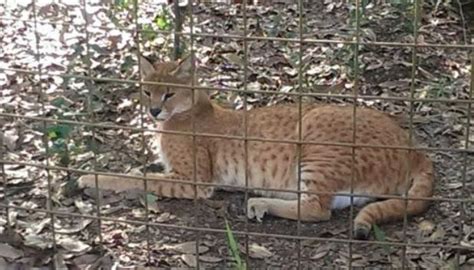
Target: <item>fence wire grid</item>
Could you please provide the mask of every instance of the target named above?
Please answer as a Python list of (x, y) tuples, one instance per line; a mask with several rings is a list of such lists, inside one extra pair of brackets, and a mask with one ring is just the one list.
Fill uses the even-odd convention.
[[(207, 239), (205, 234), (218, 234), (222, 239), (229, 232), (225, 229), (157, 221), (153, 217), (152, 201), (147, 197), (143, 200), (144, 212), (142, 219), (109, 217), (102, 205), (105, 196), (96, 187), (94, 213), (72, 213), (58, 206), (53, 173), (59, 171), (67, 174), (68, 182), (83, 174), (95, 174), (98, 187), (98, 175), (105, 175), (126, 177), (133, 181), (142, 181), (146, 195), (149, 190), (146, 170), (141, 174), (127, 174), (102, 171), (96, 144), (100, 141), (97, 130), (106, 129), (116, 132), (135, 132), (140, 134), (142, 167), (146, 168), (150, 162), (147, 156), (147, 133), (183, 135), (193, 137), (193, 178), (184, 180), (168, 179), (152, 180), (195, 185), (194, 207), (198, 216), (201, 201), (197, 199), (197, 186), (204, 186), (230, 189), (244, 193), (244, 210), (246, 215), (246, 204), (251, 192), (256, 190), (295, 193), (298, 198), (298, 218), (300, 214), (301, 194), (331, 195), (335, 193), (307, 191), (301, 190), (301, 146), (306, 145), (325, 145), (347, 147), (352, 149), (351, 188), (348, 193), (337, 193), (338, 196), (347, 196), (351, 199), (346, 237), (308, 235), (302, 232), (303, 223), (298, 219), (295, 234), (273, 233), (268, 226), (258, 232), (250, 229), (254, 223), (245, 218), (243, 225), (231, 231), (241, 242), (246, 264), (249, 269), (263, 267), (250, 257), (254, 247), (252, 242), (255, 237), (271, 238), (295, 242), (294, 249), (290, 251), (291, 257), (284, 259), (283, 265), (296, 262), (296, 268), (308, 269), (317, 264), (308, 264), (303, 252), (308, 242), (321, 244), (328, 243), (340, 244), (348, 249), (344, 264), (337, 265), (350, 269), (359, 267), (356, 254), (361, 245), (400, 248), (400, 267), (404, 269), (414, 267), (408, 262), (409, 252), (417, 248), (440, 248), (440, 243), (413, 241), (407, 233), (409, 220), (406, 213), (403, 220), (395, 223), (401, 233), (400, 242), (394, 239), (356, 240), (353, 235), (353, 220), (355, 213), (354, 199), (361, 197), (380, 199), (403, 199), (406, 211), (408, 199), (432, 201), (430, 208), (436, 208), (442, 203), (455, 203), (460, 205), (459, 218), (472, 227), (472, 214), (469, 210), (474, 200), (467, 187), (473, 184), (468, 174), (473, 168), (469, 157), (474, 154), (474, 149), (470, 145), (470, 133), (474, 87), (474, 46), (465, 39), (463, 44), (427, 43), (419, 39), (419, 27), (422, 5), (421, 0), (416, 0), (410, 13), (413, 19), (413, 40), (402, 42), (367, 40), (361, 30), (363, 11), (366, 3), (358, 0), (350, 3), (354, 8), (354, 35), (346, 39), (318, 39), (306, 34), (305, 11), (312, 8), (310, 4), (298, 0), (294, 11), (297, 33), (296, 37), (251, 36), (248, 11), (253, 6), (246, 0), (236, 6), (242, 16), (243, 32), (238, 34), (196, 32), (194, 16), (198, 5), (194, 0), (182, 7), (176, 0), (171, 6), (174, 12), (172, 29), (152, 30), (146, 28), (138, 13), (140, 2), (136, 0), (132, 2), (128, 26), (91, 25), (89, 18), (79, 23), (72, 20), (59, 21), (38, 19), (37, 15), (43, 7), (39, 7), (37, 0), (30, 2), (32, 18), (20, 18), (1, 14), (0, 22), (32, 23), (36, 37), (34, 59), (36, 70), (12, 66), (0, 67), (5, 74), (24, 74), (41, 81), (34, 90), (39, 97), (37, 105), (38, 115), (31, 115), (14, 112), (0, 111), (0, 121), (30, 121), (39, 125), (45, 131), (52, 126), (62, 124), (85, 127), (90, 130), (93, 153), (90, 169), (51, 164), (50, 157), (52, 153), (50, 138), (46, 131), (42, 135), (43, 152), (38, 154), (42, 162), (31, 162), (12, 159), (2, 150), (0, 161), (3, 180), (3, 200), (0, 204), (4, 214), (3, 234), (16, 226), (17, 218), (11, 212), (24, 211), (36, 215), (40, 213), (49, 217), (51, 261), (57, 261), (57, 254), (64, 246), (57, 228), (58, 218), (83, 219), (93, 220), (97, 230), (97, 239), (90, 241), (107, 251), (104, 224), (119, 223), (143, 226), (145, 233), (145, 245), (140, 247), (150, 265), (163, 266), (162, 262), (156, 260), (157, 252), (152, 235), (160, 231), (175, 230), (190, 232), (195, 241), (194, 261), (184, 263), (197, 269), (206, 267), (206, 256), (198, 252)], [(143, 45), (145, 35), (173, 35), (173, 49), (170, 53), (175, 59), (183, 55), (181, 48), (185, 38), (189, 38), (189, 52), (195, 52), (198, 39), (213, 38), (236, 40), (242, 47), (243, 82), (241, 86), (180, 85), (160, 82), (147, 82), (139, 79), (105, 77), (93, 70), (97, 65), (92, 62), (94, 50), (89, 40), (98, 33), (90, 29), (99, 29), (107, 32), (118, 30), (131, 33), (128, 37), (135, 41), (134, 54), (139, 63), (145, 49)], [(197, 133), (193, 122), (193, 132), (172, 131), (145, 126), (147, 116), (144, 112), (142, 91), (139, 91), (140, 109), (140, 118), (137, 125), (110, 124), (99, 120), (100, 111), (95, 108), (98, 85), (108, 83), (122, 84), (126, 89), (146, 85), (155, 85), (186, 88), (196, 91), (215, 91), (242, 96), (244, 136), (238, 136), (204, 133)], [(397, 149), (413, 151), (457, 153), (461, 158), (462, 168), (459, 174), (462, 197), (450, 197), (435, 191), (434, 197), (408, 197), (408, 188), (403, 196), (389, 195), (362, 195), (353, 193), (353, 183), (355, 175), (355, 152), (357, 148)], [(248, 143), (253, 141), (294, 144), (297, 148), (298, 190), (249, 188), (247, 168), (245, 172), (245, 187), (240, 187), (197, 181), (196, 141), (198, 137), (216, 138), (243, 141), (245, 150), (245, 169), (250, 166), (248, 158)], [(425, 48), (456, 49), (467, 51), (470, 56), (470, 84), (467, 97), (456, 99), (448, 97), (417, 97), (416, 92), (420, 62), (419, 51)], [(386, 46), (406, 49), (411, 52), (409, 92), (408, 97), (374, 95), (361, 93), (360, 66), (360, 46), (375, 48)], [(297, 86), (294, 91), (262, 90), (249, 87), (249, 59), (250, 43), (255, 41), (266, 42), (284, 42), (297, 44)], [(356, 111), (364, 101), (391, 102), (400, 102), (408, 105), (409, 146), (364, 144), (356, 142)], [(338, 44), (352, 47), (352, 93), (346, 94), (313, 91), (305, 83), (304, 59), (306, 52), (304, 46), (317, 46), (321, 44)], [(284, 96), (293, 100), (299, 111), (298, 140), (284, 140), (253, 137), (248, 135), (248, 111), (250, 94)], [(414, 142), (417, 106), (424, 103), (460, 104), (467, 109), (463, 147), (438, 147), (419, 145)], [(325, 100), (342, 99), (352, 104), (352, 143), (304, 141), (302, 137), (302, 108), (305, 98)], [(82, 54), (87, 64), (81, 74), (52, 71), (44, 67), (39, 29), (42, 25), (74, 27), (84, 30), (86, 49)], [(87, 88), (87, 121), (72, 120), (55, 117), (48, 114), (49, 93), (42, 84), (55, 76), (64, 80), (83, 80)], [(6, 165), (38, 168), (47, 180), (45, 205), (31, 207), (27, 204), (13, 204), (9, 194), (13, 194)], [(474, 247), (462, 231), (464, 224), (456, 224), (459, 231), (457, 244), (443, 243), (442, 248), (454, 250), (453, 266), (457, 269), (468, 260), (474, 251)], [(85, 17), (92, 12), (89, 2), (81, 0), (79, 5)], [(318, 229), (319, 223), (314, 223), (312, 228)], [(184, 23), (185, 17), (189, 19), (189, 26)], [(178, 206), (182, 201), (174, 201)], [(435, 177), (436, 185), (440, 184)]]

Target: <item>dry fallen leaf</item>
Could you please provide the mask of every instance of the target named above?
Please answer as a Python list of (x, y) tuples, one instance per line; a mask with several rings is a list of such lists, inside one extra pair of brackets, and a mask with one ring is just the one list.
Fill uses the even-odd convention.
[(78, 253), (83, 253), (88, 251), (92, 248), (89, 245), (79, 240), (71, 238), (62, 238), (58, 240), (58, 245), (62, 246), (65, 249), (71, 252)]
[(442, 239), (445, 235), (446, 233), (444, 229), (440, 226), (430, 235), (429, 239), (432, 241), (436, 241)]
[[(249, 255), (251, 258), (262, 259), (270, 257), (274, 254), (273, 253), (269, 251), (266, 247), (258, 245), (259, 244), (253, 243), (251, 244), (250, 244), (248, 248), (249, 250)], [(241, 252), (245, 253), (245, 247), (241, 247)]]
[(79, 266), (84, 265), (88, 265), (92, 264), (99, 259), (99, 255), (95, 254), (85, 254), (74, 258), (73, 261), (75, 265)]
[[(196, 254), (196, 241), (188, 241), (190, 242), (179, 243), (181, 244), (169, 245), (164, 245), (163, 248), (168, 250), (172, 250), (178, 252), (188, 254)], [(199, 254), (206, 253), (209, 249), (209, 247), (201, 245), (198, 248), (198, 249)]]
[(0, 142), (4, 141), (3, 142), (5, 146), (6, 146), (8, 150), (13, 151), (15, 150), (19, 136), (18, 135), (18, 131), (15, 129), (10, 129), (12, 130), (7, 130), (3, 135), (1, 131), (0, 132)]
[(228, 62), (237, 66), (243, 66), (243, 62), (241, 58), (241, 57), (234, 53), (230, 53), (228, 54), (224, 54), (223, 56)]
[(73, 234), (81, 231), (87, 227), (93, 220), (91, 219), (81, 219), (79, 222), (74, 225), (70, 227), (60, 227), (56, 228), (56, 232), (60, 234)]
[(41, 249), (51, 248), (53, 244), (52, 239), (48, 238), (44, 236), (40, 236), (35, 234), (29, 234), (24, 237), (24, 244), (27, 246), (35, 247)]
[(23, 252), (13, 247), (8, 244), (4, 243), (0, 243), (0, 257), (2, 257), (6, 258), (10, 260), (14, 260), (23, 256)]
[(54, 269), (68, 269), (65, 262), (64, 258), (64, 254), (63, 256), (62, 252), (59, 252), (55, 254), (53, 258), (54, 265)]
[(166, 222), (171, 220), (175, 217), (168, 212), (166, 212), (161, 214), (156, 218), (156, 222)]
[(85, 214), (89, 214), (94, 210), (94, 206), (91, 203), (83, 201), (82, 199), (78, 199), (74, 201), (75, 206), (79, 209), (80, 213)]
[(311, 257), (312, 260), (318, 260), (326, 256), (329, 252), (329, 250), (323, 250), (319, 252), (318, 252)]
[(199, 260), (204, 262), (211, 263), (215, 263), (220, 262), (224, 259), (222, 258), (210, 256), (199, 256)]
[(419, 229), (422, 234), (423, 235), (425, 236), (431, 234), (433, 231), (435, 227), (435, 223), (434, 225), (433, 222), (427, 220), (423, 220), (425, 221), (420, 222), (418, 226)]
[(25, 232), (30, 233), (36, 234), (36, 235), (42, 232), (45, 227), (45, 226), (50, 225), (51, 221), (51, 219), (50, 218), (46, 218), (38, 222), (34, 223), (27, 224), (27, 228), (26, 228)]
[(197, 260), (195, 255), (187, 254), (182, 254), (180, 258), (182, 259), (184, 263), (190, 267), (197, 267)]
[(448, 183), (446, 184), (447, 188), (452, 189), (458, 189), (463, 187), (463, 183), (458, 182), (454, 182), (452, 183)]

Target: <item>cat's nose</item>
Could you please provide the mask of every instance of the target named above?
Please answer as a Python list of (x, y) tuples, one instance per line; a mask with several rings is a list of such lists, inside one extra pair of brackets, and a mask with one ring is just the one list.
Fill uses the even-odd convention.
[(161, 110), (160, 108), (150, 108), (150, 110), (149, 110), (151, 115), (154, 117), (156, 117), (160, 114)]

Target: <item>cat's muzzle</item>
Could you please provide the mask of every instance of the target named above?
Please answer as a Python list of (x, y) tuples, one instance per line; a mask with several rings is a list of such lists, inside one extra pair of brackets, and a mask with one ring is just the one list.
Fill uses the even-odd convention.
[(150, 108), (150, 110), (149, 111), (152, 116), (156, 118), (161, 112), (161, 109), (159, 108)]

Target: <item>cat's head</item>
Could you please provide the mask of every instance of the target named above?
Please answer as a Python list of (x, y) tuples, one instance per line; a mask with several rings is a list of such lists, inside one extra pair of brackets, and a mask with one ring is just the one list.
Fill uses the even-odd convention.
[[(171, 86), (151, 84), (144, 83), (142, 87), (143, 94), (143, 98), (151, 116), (159, 120), (167, 120), (172, 116), (184, 112), (189, 111), (207, 99), (207, 95), (201, 90), (194, 90), (188, 87)], [(165, 62), (152, 64), (146, 59), (141, 56), (140, 65), (141, 76), (143, 82), (156, 82), (178, 84), (191, 86), (194, 79), (194, 56), (191, 54), (178, 61)]]

